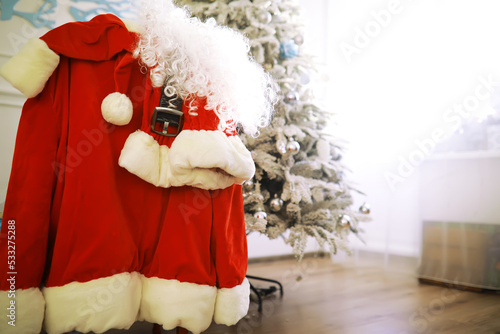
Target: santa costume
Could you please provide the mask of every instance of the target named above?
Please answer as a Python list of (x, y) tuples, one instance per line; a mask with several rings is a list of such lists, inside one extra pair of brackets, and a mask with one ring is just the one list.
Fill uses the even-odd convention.
[[(236, 134), (236, 125), (253, 134), (268, 119), (272, 101), (269, 77), (247, 56), (248, 46), (244, 38), (211, 22), (202, 23), (167, 1), (155, 1), (145, 8), (142, 23), (124, 22), (111, 14), (101, 15), (88, 22), (67, 23), (30, 42), (0, 70), (1, 74), (28, 97), (20, 119), (0, 238), (0, 308), (3, 312), (15, 305), (14, 317), (1, 316), (0, 333), (39, 333), (43, 328), (50, 334), (73, 331), (101, 333), (112, 328), (128, 329), (137, 319), (160, 324), (166, 329), (183, 327), (196, 334), (205, 330), (213, 320), (220, 324), (233, 325), (247, 313), (249, 301), (249, 285), (246, 279), (247, 251), (241, 183), (254, 175), (254, 165), (251, 155)], [(181, 113), (169, 112), (174, 97), (184, 102), (178, 108)], [(165, 112), (158, 108), (162, 97), (170, 101)]]

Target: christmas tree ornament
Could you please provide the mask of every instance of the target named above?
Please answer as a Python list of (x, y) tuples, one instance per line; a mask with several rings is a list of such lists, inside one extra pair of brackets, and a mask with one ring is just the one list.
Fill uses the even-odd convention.
[(368, 203), (364, 203), (360, 206), (359, 210), (361, 213), (366, 214), (370, 214), (370, 205)]
[(298, 35), (296, 35), (293, 39), (296, 44), (300, 46), (301, 45), (303, 45), (304, 41), (304, 36), (300, 34)]
[(349, 228), (351, 224), (351, 220), (352, 221), (350, 216), (345, 214), (341, 214), (343, 215), (340, 215), (338, 221), (338, 225), (343, 228)]
[(275, 195), (275, 198), (272, 199), (270, 203), (271, 210), (274, 212), (277, 212), (281, 210), (283, 206), (283, 200)]
[(265, 70), (268, 71), (272, 70), (274, 66), (274, 64), (269, 62), (265, 62), (267, 63), (263, 63), (265, 64), (263, 65)]
[(292, 140), (288, 142), (286, 146), (286, 151), (289, 153), (293, 154), (293, 155), (299, 152), (300, 150), (300, 145), (297, 141), (293, 140)]
[(254, 218), (259, 219), (261, 219), (266, 220), (267, 218), (267, 213), (260, 209), (258, 210), (260, 211), (256, 211), (254, 214)]
[(262, 10), (264, 11), (259, 12), (259, 13), (257, 16), (258, 21), (263, 24), (269, 24), (272, 20), (272, 15), (270, 12), (266, 11)]
[(297, 92), (292, 90), (290, 91), (288, 91), (285, 95), (284, 101), (287, 103), (292, 104), (296, 103), (299, 99), (299, 96)]
[(296, 44), (294, 40), (290, 40), (285, 42), (281, 43), (280, 48), (280, 57), (284, 59), (289, 59), (293, 58), (297, 56), (299, 52), (299, 48), (297, 44)]
[(245, 190), (246, 191), (252, 191), (254, 188), (254, 183), (252, 179), (250, 179), (245, 181), (244, 180), (243, 187)]

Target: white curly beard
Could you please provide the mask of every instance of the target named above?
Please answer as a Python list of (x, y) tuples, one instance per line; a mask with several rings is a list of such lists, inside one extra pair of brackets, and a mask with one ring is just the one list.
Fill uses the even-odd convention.
[(202, 22), (196, 18), (191, 18), (187, 10), (175, 6), (171, 0), (146, 0), (142, 5), (141, 18), (144, 29), (135, 53), (151, 71), (151, 79), (154, 85), (159, 87), (166, 83), (165, 93), (170, 94), (177, 94), (187, 101), (195, 95), (207, 98), (207, 109), (214, 110), (220, 120), (219, 129), (234, 129), (238, 123), (247, 134), (256, 135), (259, 127), (266, 126), (269, 122), (276, 97), (275, 86), (269, 75), (265, 73), (261, 66), (249, 57), (249, 45), (247, 39), (239, 33), (226, 27), (218, 26), (213, 19)]

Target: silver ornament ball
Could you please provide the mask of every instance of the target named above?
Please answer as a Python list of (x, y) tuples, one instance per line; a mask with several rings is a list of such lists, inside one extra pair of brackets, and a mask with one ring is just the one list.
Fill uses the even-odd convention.
[(267, 213), (263, 211), (258, 211), (254, 213), (254, 218), (259, 219), (261, 219), (266, 220), (267, 218)]
[(275, 197), (277, 198), (273, 198), (270, 203), (270, 207), (273, 212), (277, 212), (281, 210), (283, 206), (283, 201), (281, 198)]
[(286, 151), (292, 154), (295, 154), (299, 152), (300, 150), (300, 145), (297, 141), (293, 140), (289, 142), (288, 142), (286, 146)]
[(359, 210), (361, 213), (366, 214), (370, 214), (371, 208), (370, 210), (370, 205), (368, 203), (364, 203), (360, 206)]
[(339, 226), (343, 228), (347, 228), (350, 227), (351, 221), (351, 217), (348, 215), (343, 214), (339, 217), (338, 222)]
[(297, 92), (293, 91), (290, 91), (286, 93), (285, 98), (285, 102), (292, 104), (296, 103), (298, 101), (299, 97)]

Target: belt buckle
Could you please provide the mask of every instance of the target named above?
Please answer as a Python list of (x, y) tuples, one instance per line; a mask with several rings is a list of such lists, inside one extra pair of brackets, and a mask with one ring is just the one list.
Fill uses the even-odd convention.
[[(163, 107), (156, 107), (153, 113), (151, 120), (151, 131), (159, 135), (170, 137), (175, 137), (181, 132), (183, 125), (184, 118), (184, 114), (180, 111), (174, 109)], [(174, 133), (168, 133), (169, 126), (173, 126), (177, 128), (177, 131)], [(163, 125), (162, 131), (155, 130), (155, 126), (159, 123)]]

